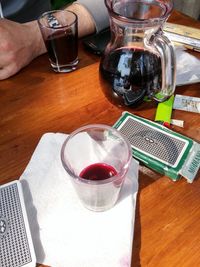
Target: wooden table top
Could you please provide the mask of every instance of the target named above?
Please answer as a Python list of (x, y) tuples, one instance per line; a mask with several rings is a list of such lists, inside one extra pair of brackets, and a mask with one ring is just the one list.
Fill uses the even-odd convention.
[[(60, 132), (69, 133), (79, 127), (91, 123), (101, 123), (112, 125), (121, 115), (122, 110), (108, 102), (102, 92), (98, 74), (99, 57), (86, 52), (80, 43), (79, 57), (80, 61), (78, 70), (68, 74), (57, 74), (51, 71), (48, 60), (47, 55), (42, 56), (35, 60), (27, 67), (13, 77), (0, 82), (0, 184), (19, 178), (28, 163), (37, 144), (42, 135), (47, 132)], [(137, 203), (132, 260), (132, 266), (165, 267), (187, 267), (200, 266), (200, 173), (191, 185), (184, 178), (176, 182), (141, 165), (139, 175), (139, 189)], [(172, 129), (200, 142), (200, 114), (174, 110), (172, 117), (176, 119), (184, 120), (184, 128), (172, 127)], [(131, 111), (135, 114), (150, 119), (154, 119), (156, 107), (155, 103), (147, 103)], [(174, 12), (170, 18), (171, 22), (188, 25), (200, 28), (200, 23), (184, 15)], [(176, 93), (200, 97), (200, 83), (176, 88)], [(196, 56), (200, 57), (200, 53), (195, 53)]]

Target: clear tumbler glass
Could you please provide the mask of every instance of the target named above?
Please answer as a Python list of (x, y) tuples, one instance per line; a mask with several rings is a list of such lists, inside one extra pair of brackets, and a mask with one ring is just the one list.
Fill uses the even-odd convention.
[(61, 151), (61, 158), (63, 166), (71, 178), (72, 182), (79, 197), (85, 207), (94, 211), (104, 211), (112, 207), (116, 203), (127, 172), (130, 166), (132, 156), (130, 144), (122, 134), (115, 129), (106, 125), (98, 124), (88, 125), (76, 130), (69, 135), (63, 145)]

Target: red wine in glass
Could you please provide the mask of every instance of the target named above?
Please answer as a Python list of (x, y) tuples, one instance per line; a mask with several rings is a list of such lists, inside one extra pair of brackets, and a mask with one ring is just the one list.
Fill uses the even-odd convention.
[(108, 179), (116, 175), (117, 175), (117, 171), (111, 166), (107, 164), (103, 163), (96, 163), (91, 165), (90, 165), (83, 169), (81, 172), (79, 176), (82, 178), (89, 180), (96, 181)]
[(57, 65), (63, 66), (68, 64), (76, 60), (78, 55), (78, 45), (77, 36), (75, 36), (72, 32), (62, 31), (58, 31), (47, 37), (46, 41), (45, 39), (45, 43), (48, 53), (51, 62)]
[(107, 54), (105, 59), (103, 56), (100, 65), (100, 72), (102, 79), (104, 83), (103, 90), (105, 94), (114, 104), (121, 105), (130, 106), (134, 106), (140, 103), (144, 98), (144, 96), (152, 97), (155, 93), (160, 91), (162, 78), (161, 61), (160, 57), (156, 54), (143, 49), (140, 49), (132, 47), (124, 47), (112, 51), (108, 56)]

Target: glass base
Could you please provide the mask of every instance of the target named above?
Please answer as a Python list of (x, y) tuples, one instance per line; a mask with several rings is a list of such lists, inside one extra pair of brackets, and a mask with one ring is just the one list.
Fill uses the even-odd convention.
[(66, 73), (71, 72), (77, 69), (78, 61), (79, 63), (78, 57), (77, 59), (69, 64), (63, 65), (56, 64), (51, 62), (51, 65), (54, 71), (58, 73)]

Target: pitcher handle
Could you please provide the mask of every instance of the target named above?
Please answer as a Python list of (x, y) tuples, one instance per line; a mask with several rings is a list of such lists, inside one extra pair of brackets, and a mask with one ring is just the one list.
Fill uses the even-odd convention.
[(165, 35), (161, 34), (162, 35), (157, 35), (154, 40), (155, 40), (154, 44), (160, 54), (161, 58), (162, 70), (162, 87), (160, 92), (153, 97), (156, 101), (161, 102), (165, 101), (166, 100), (174, 93), (176, 84), (175, 78), (176, 80), (176, 58), (174, 49), (172, 44), (168, 38)]

